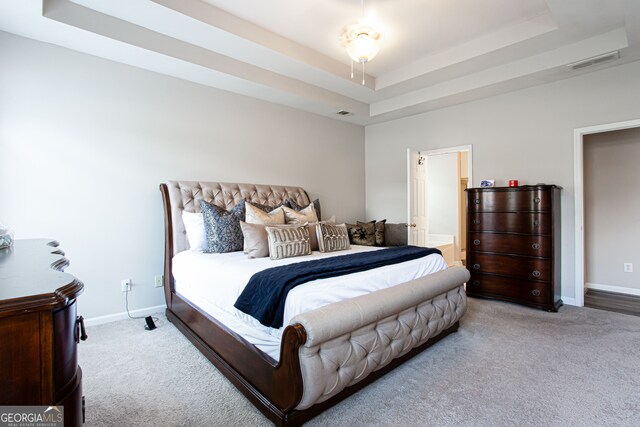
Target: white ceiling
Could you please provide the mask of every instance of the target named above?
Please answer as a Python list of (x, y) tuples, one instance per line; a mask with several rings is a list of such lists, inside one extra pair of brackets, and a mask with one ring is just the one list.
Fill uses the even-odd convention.
[[(406, 116), (560, 79), (640, 59), (640, 0), (365, 0), (364, 18), (380, 26), (385, 32), (384, 44), (378, 56), (366, 66), (366, 85), (362, 86), (357, 67), (355, 80), (350, 79), (349, 59), (337, 39), (345, 26), (361, 19), (361, 3), (357, 0), (59, 0), (1, 0), (0, 5), (0, 30), (51, 43), (180, 78), (343, 120), (364, 125)], [(613, 51), (620, 51), (620, 59), (574, 71), (565, 65)], [(335, 114), (339, 110), (351, 111), (353, 115), (342, 117)]]

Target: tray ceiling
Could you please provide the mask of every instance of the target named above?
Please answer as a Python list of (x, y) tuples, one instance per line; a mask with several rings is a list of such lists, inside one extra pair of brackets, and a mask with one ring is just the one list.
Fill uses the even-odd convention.
[[(640, 1), (629, 0), (365, 0), (365, 16), (379, 25), (385, 32), (384, 44), (378, 56), (366, 66), (366, 86), (361, 86), (359, 77), (351, 81), (349, 59), (338, 40), (344, 26), (356, 22), (362, 13), (358, 0), (203, 0), (3, 0), (0, 4), (0, 30), (47, 42), (195, 82), (346, 121), (364, 125), (389, 120), (564, 78), (640, 59)], [(613, 51), (621, 51), (619, 59), (575, 70), (566, 65)], [(348, 117), (335, 115), (340, 110), (352, 112)]]

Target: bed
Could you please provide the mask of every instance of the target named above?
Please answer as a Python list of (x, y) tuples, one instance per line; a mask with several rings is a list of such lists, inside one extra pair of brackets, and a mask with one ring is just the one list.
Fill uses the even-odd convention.
[[(160, 186), (164, 204), (165, 224), (165, 292), (167, 317), (252, 403), (277, 425), (299, 425), (365, 386), (457, 329), (466, 309), (466, 296), (463, 285), (470, 278), (467, 270), (459, 267), (449, 268), (421, 277), (399, 276), (407, 280), (395, 285), (286, 316), (284, 327), (275, 334), (276, 341), (272, 340), (262, 346), (231, 322), (227, 316), (207, 306), (211, 298), (202, 290), (212, 287), (206, 283), (190, 288), (185, 284), (198, 281), (190, 278), (189, 271), (203, 275), (198, 268), (222, 269), (218, 266), (204, 266), (203, 256), (191, 256), (181, 212), (200, 212), (198, 198), (229, 209), (244, 199), (264, 205), (275, 205), (289, 198), (302, 207), (311, 202), (305, 190), (299, 187), (209, 182), (170, 181)], [(240, 264), (243, 253), (228, 256)], [(180, 280), (175, 281), (174, 272)]]

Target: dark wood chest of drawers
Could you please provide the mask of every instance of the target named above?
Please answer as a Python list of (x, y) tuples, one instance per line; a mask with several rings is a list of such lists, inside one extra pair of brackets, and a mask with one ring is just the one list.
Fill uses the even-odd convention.
[(469, 296), (481, 297), (505, 300), (555, 312), (561, 306), (560, 265), (560, 187), (553, 185), (537, 185), (533, 186), (478, 188), (467, 189), (467, 267), (471, 274), (466, 290)]
[(0, 249), (0, 405), (13, 405), (64, 406), (64, 426), (81, 426), (83, 421), (82, 372), (77, 361), (77, 341), (85, 338), (81, 321), (76, 314), (76, 300), (83, 290), (83, 284), (72, 276), (61, 271), (69, 264), (55, 241), (35, 239), (31, 240), (16, 240), (14, 248)]

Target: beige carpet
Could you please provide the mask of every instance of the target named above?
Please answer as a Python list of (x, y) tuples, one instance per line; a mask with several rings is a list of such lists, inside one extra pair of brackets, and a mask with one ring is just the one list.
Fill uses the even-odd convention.
[[(562, 307), (559, 313), (548, 313), (507, 303), (470, 299), (469, 311), (462, 321), (460, 330), (371, 385), (312, 420), (307, 425), (338, 426), (413, 426), (636, 426), (640, 425), (640, 317), (584, 308)], [(88, 328), (89, 340), (79, 345), (79, 360), (84, 372), (84, 391), (87, 407), (87, 426), (248, 426), (271, 425), (163, 316), (156, 331), (144, 331), (142, 320), (126, 320)]]

